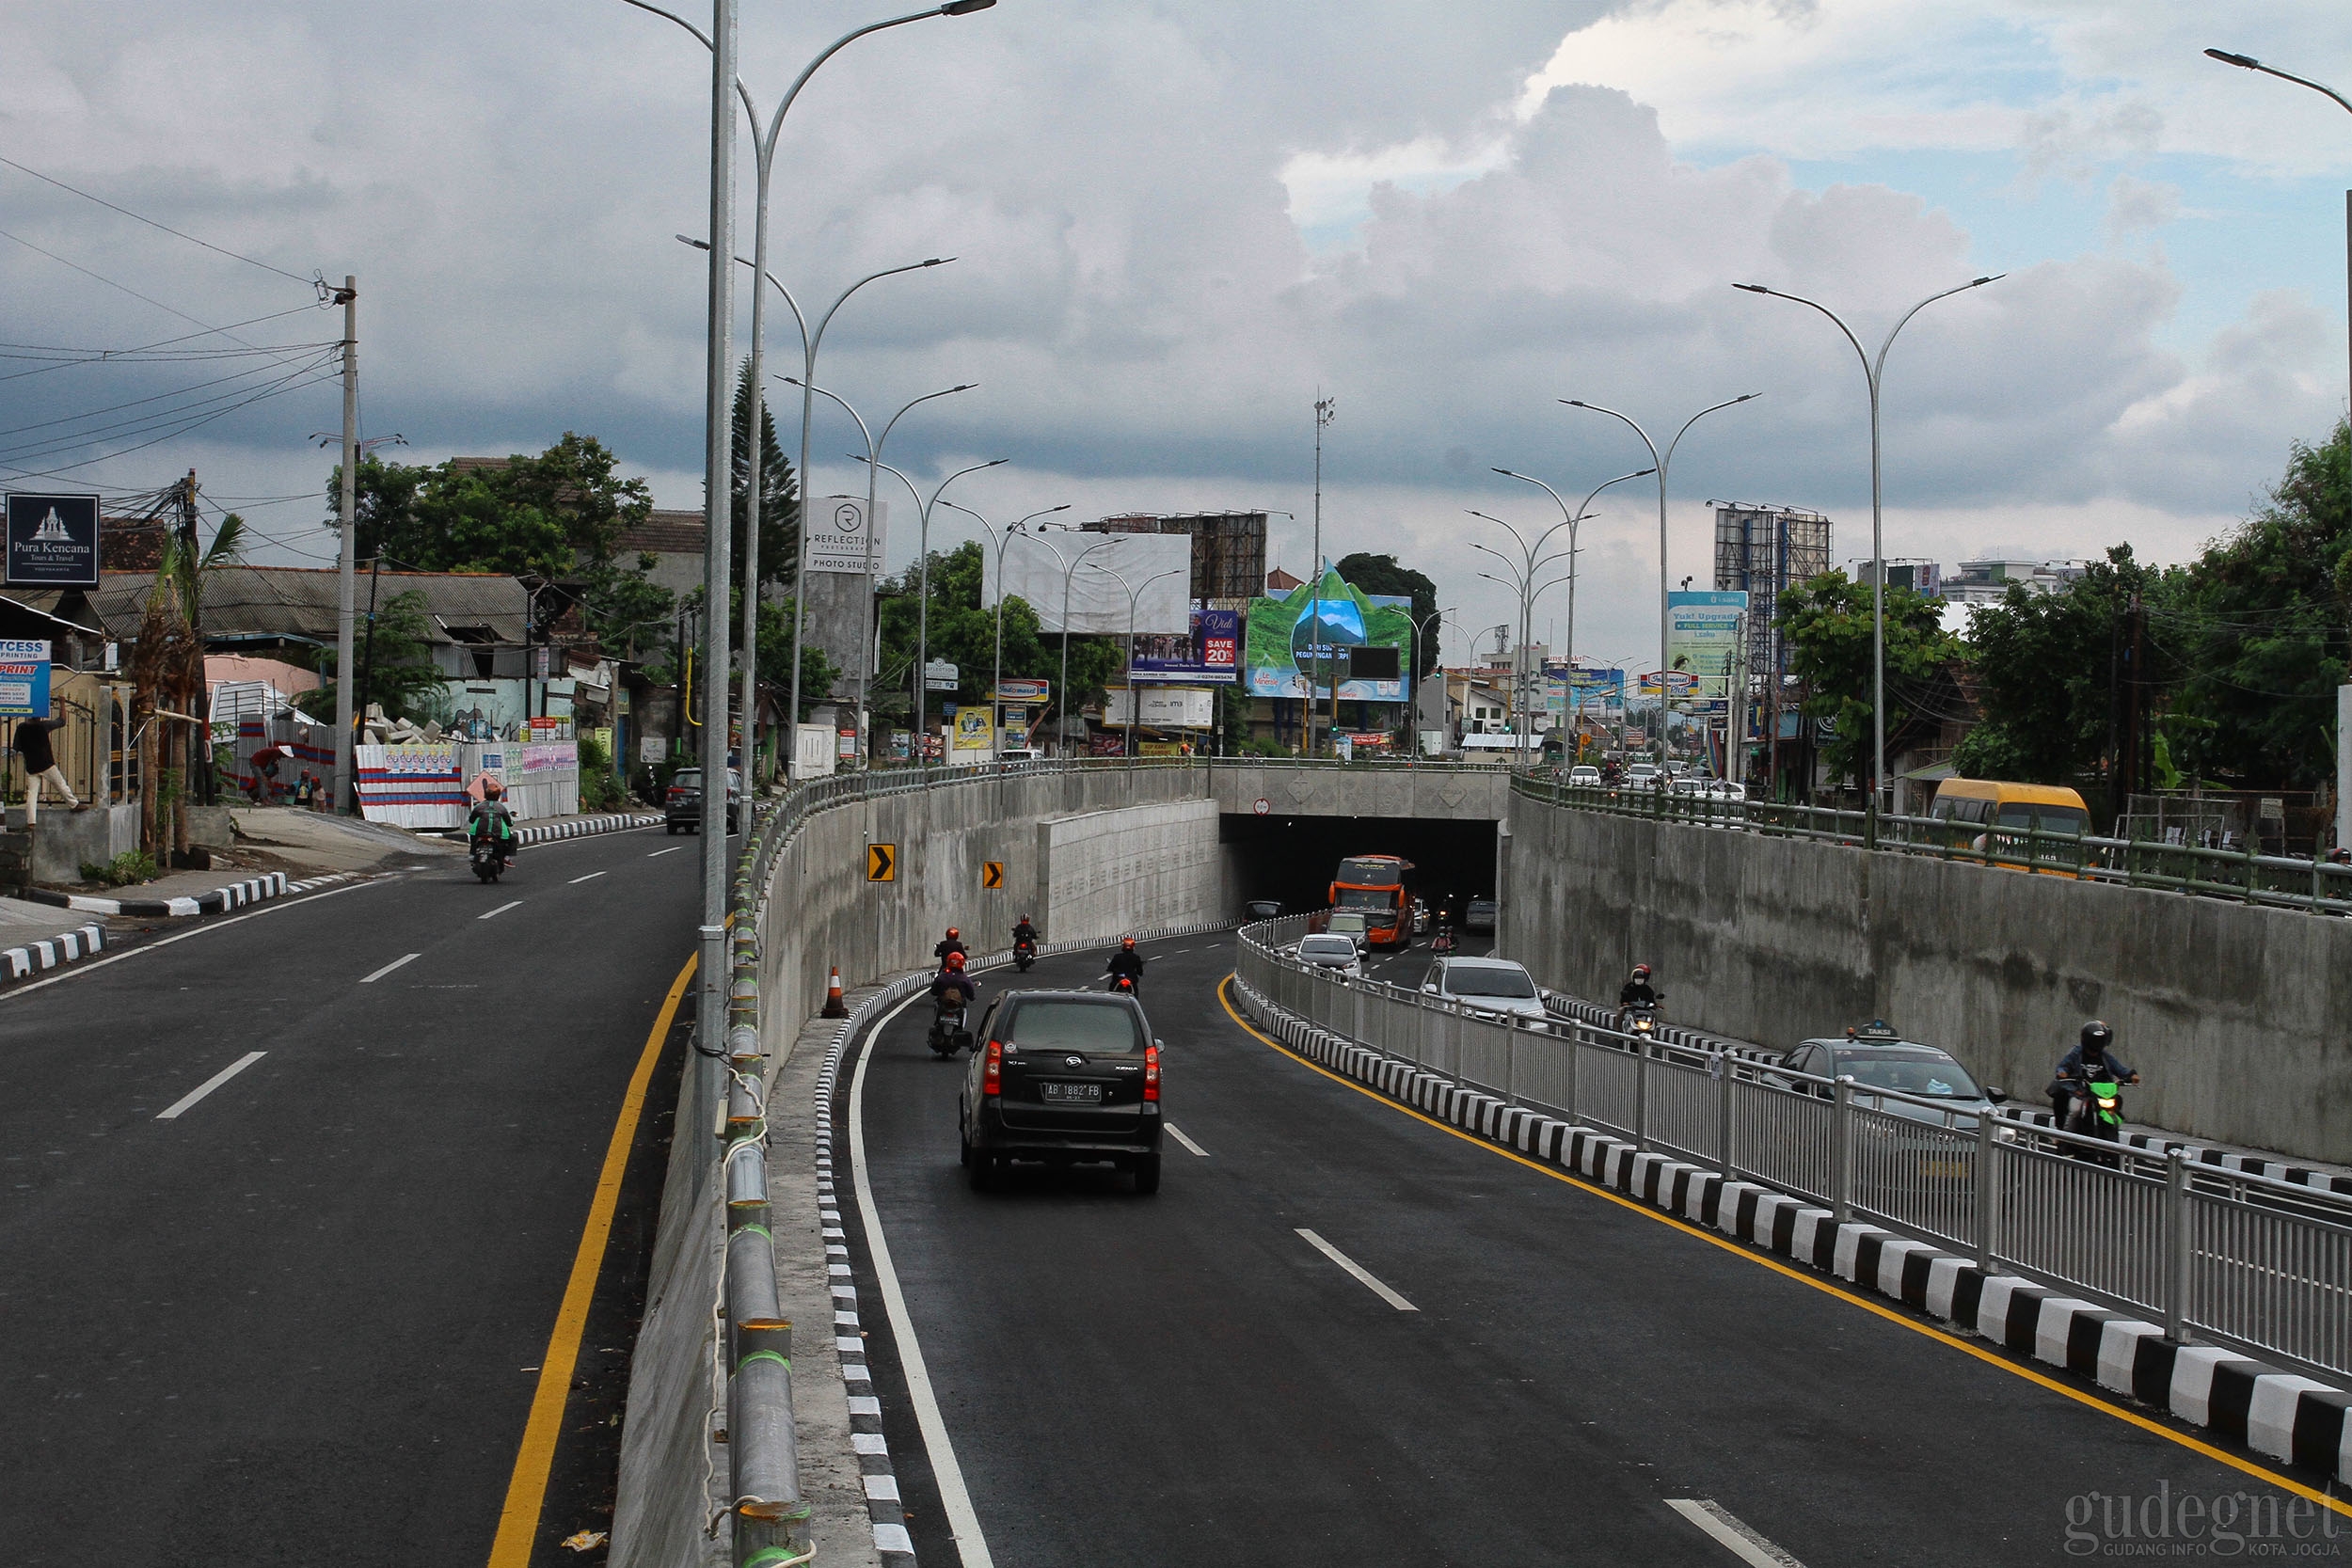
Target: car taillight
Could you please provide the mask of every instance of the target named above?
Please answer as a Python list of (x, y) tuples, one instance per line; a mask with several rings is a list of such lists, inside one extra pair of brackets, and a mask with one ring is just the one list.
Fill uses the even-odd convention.
[(999, 1096), (1001, 1092), (1001, 1079), (1002, 1047), (1001, 1042), (993, 1039), (987, 1042), (983, 1079), (983, 1095), (988, 1096)]
[(666, 799), (671, 801), (675, 801), (684, 798), (686, 791), (682, 786), (674, 784), (668, 787)]
[(1157, 1101), (1160, 1098), (1161, 1072), (1156, 1046), (1146, 1048), (1143, 1084), (1143, 1099), (1148, 1101)]

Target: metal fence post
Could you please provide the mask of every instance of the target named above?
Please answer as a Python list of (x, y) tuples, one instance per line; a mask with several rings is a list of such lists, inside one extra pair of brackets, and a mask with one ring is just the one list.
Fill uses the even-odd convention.
[(1852, 1080), (1849, 1075), (1837, 1078), (1834, 1093), (1832, 1164), (1832, 1190), (1835, 1223), (1843, 1225), (1851, 1219), (1852, 1157)]
[(1568, 1057), (1566, 1109), (1570, 1123), (1581, 1124), (1579, 1104), (1580, 1064), (1583, 1048), (1582, 1034), (1583, 1025), (1572, 1022), (1567, 1042)]
[(1637, 1042), (1635, 1095), (1635, 1126), (1636, 1147), (1638, 1151), (1646, 1151), (1648, 1148), (1647, 1128), (1648, 1045), (1644, 1042)]
[(1733, 1147), (1733, 1127), (1734, 1119), (1733, 1098), (1735, 1075), (1729, 1050), (1719, 1048), (1715, 1053), (1712, 1067), (1720, 1085), (1718, 1120), (1719, 1170), (1726, 1182), (1737, 1180), (1737, 1168)]
[(2183, 1148), (2176, 1144), (2167, 1148), (2167, 1182), (2164, 1212), (2165, 1275), (2164, 1291), (2166, 1337), (2175, 1344), (2188, 1343), (2192, 1251), (2189, 1232), (2187, 1163)]
[(1994, 1166), (1999, 1146), (1994, 1136), (1996, 1118), (1989, 1112), (1979, 1116), (1976, 1132), (1975, 1200), (1975, 1259), (1979, 1271), (1989, 1275), (1994, 1272), (1998, 1222), (1997, 1206), (1999, 1187)]
[(1516, 1089), (1516, 1067), (1521, 1026), (1518, 1015), (1510, 1015), (1506, 1021), (1506, 1066), (1504, 1085), (1506, 1104), (1515, 1107), (1518, 1104)]

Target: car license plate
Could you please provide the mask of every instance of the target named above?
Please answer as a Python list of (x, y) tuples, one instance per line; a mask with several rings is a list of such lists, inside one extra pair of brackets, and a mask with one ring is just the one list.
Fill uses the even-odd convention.
[(1095, 1083), (1068, 1083), (1047, 1082), (1041, 1085), (1041, 1097), (1048, 1102), (1099, 1104), (1102, 1098), (1102, 1085)]

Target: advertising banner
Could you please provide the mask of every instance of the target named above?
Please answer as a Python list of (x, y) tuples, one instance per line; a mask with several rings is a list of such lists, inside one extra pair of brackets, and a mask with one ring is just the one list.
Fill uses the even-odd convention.
[(45, 640), (0, 640), (0, 718), (48, 717), (50, 711), (51, 643)]
[(985, 706), (966, 706), (959, 709), (953, 719), (951, 762), (959, 766), (968, 766), (985, 761), (993, 754), (995, 738), (990, 712)]
[[(1640, 673), (1635, 692), (1637, 696), (1654, 701), (1660, 696), (1660, 676), (1657, 671)], [(1696, 677), (1678, 670), (1672, 673), (1671, 682), (1674, 696), (1678, 700), (1689, 697), (1696, 683)]]
[(1191, 539), (1184, 534), (1091, 533), (1076, 530), (1045, 537), (1019, 532), (1002, 552), (984, 551), (983, 606), (993, 607), (998, 592), (1025, 600), (1037, 613), (1041, 632), (1059, 635), (1067, 591), (1071, 631), (1082, 635), (1128, 635), (1133, 594), (1133, 631), (1138, 635), (1184, 635), (1189, 629)]
[(52, 495), (13, 493), (5, 498), (6, 582), (14, 586), (96, 587), (100, 579), (100, 499), (94, 495)]
[(1302, 698), (1309, 696), (1309, 681), (1318, 658), (1325, 663), (1312, 695), (1319, 699), (1332, 695), (1329, 676), (1348, 648), (1380, 649), (1399, 660), (1399, 675), (1390, 679), (1343, 678), (1339, 681), (1339, 699), (1399, 703), (1409, 700), (1409, 683), (1403, 673), (1413, 633), (1409, 612), (1394, 604), (1375, 602), (1327, 569), (1318, 585), (1304, 584), (1282, 598), (1263, 597), (1251, 601), (1248, 615), (1243, 675), (1248, 691), (1254, 697)]
[(993, 701), (1006, 704), (1042, 704), (1049, 698), (1051, 683), (1044, 679), (1007, 678), (1000, 681), (993, 695)]
[(1744, 592), (1708, 592), (1686, 591), (1668, 594), (1669, 632), (1667, 652), (1670, 668), (1695, 678), (1695, 696), (1709, 700), (1728, 698), (1748, 597)]
[(1547, 707), (1555, 723), (1565, 722), (1571, 714), (1583, 719), (1615, 713), (1625, 701), (1626, 672), (1621, 669), (1575, 666), (1553, 666), (1547, 668)]
[(1133, 682), (1235, 683), (1239, 677), (1242, 618), (1239, 610), (1192, 609), (1191, 629), (1188, 635), (1162, 635), (1137, 638), (1129, 675)]
[(1111, 688), (1105, 691), (1104, 722), (1109, 725), (1123, 726), (1127, 723), (1130, 698), (1139, 703), (1134, 721), (1143, 727), (1207, 729), (1213, 721), (1214, 694), (1208, 689), (1146, 686), (1130, 689)]
[(868, 528), (864, 497), (834, 496), (820, 499), (809, 514), (806, 546), (808, 571), (847, 575), (881, 575), (886, 540), (887, 504), (878, 502), (872, 526)]

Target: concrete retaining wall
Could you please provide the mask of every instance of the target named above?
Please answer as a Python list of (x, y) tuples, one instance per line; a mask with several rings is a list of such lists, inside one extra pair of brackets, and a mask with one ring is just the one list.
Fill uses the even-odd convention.
[[(775, 862), (761, 951), (761, 1013), (772, 1073), (808, 1018), (823, 1006), (829, 972), (837, 964), (847, 985), (927, 963), (946, 926), (960, 926), (975, 953), (1003, 947), (1019, 914), (1030, 913), (1048, 941), (1113, 940), (1123, 930), (1213, 920), (1232, 913), (1238, 884), (1226, 878), (1205, 769), (1149, 768), (976, 779), (842, 805), (813, 816)], [(689, 1064), (666, 1183), (647, 1306), (632, 1364), (611, 1562), (643, 1568), (717, 1562), (723, 1554), (702, 1535), (713, 1505), (702, 1490), (722, 1228), (708, 1172), (718, 1151), (708, 1126), (691, 1126)], [(807, 1105), (771, 1100), (771, 1137), (810, 1136)], [(868, 844), (895, 845), (896, 881), (866, 881)], [(984, 863), (1003, 863), (1002, 888), (982, 887)]]
[(2117, 1028), (2119, 1054), (2147, 1080), (2126, 1101), (2132, 1116), (2185, 1133), (2317, 1159), (2340, 1159), (2352, 1143), (2352, 921), (1722, 830), (1611, 816), (1514, 798), (1505, 857), (1502, 945), (1546, 983), (1577, 994), (1612, 997), (1632, 962), (1652, 963), (1676, 1021), (1778, 1047), (1882, 1017), (1909, 1035), (1949, 1049), (1982, 1078), (2022, 1098), (2038, 1097), (2086, 1018), (2102, 1017)]

